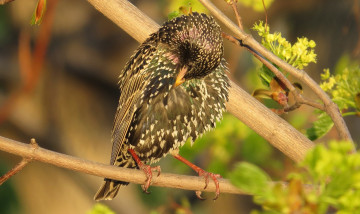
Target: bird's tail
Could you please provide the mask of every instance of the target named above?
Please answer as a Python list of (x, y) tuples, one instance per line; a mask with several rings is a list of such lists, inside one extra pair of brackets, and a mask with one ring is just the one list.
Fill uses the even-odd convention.
[(97, 192), (94, 197), (94, 200), (98, 201), (103, 200), (112, 200), (117, 194), (119, 190), (120, 186), (129, 184), (126, 182), (117, 181), (115, 180), (105, 179), (102, 185)]
[[(129, 183), (127, 182), (109, 179), (105, 178), (103, 183), (97, 192), (94, 197), (94, 200), (98, 201), (103, 200), (111, 200), (116, 196), (118, 192), (120, 187), (124, 185), (128, 185)], [(123, 154), (119, 156), (114, 156), (115, 157), (114, 159), (112, 155), (111, 164), (119, 167), (130, 168), (135, 168), (137, 167), (136, 163), (130, 154)], [(127, 151), (127, 148), (122, 150)]]

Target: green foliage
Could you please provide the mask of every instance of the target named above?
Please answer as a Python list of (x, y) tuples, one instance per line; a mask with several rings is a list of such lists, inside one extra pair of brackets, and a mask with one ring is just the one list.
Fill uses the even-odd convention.
[(360, 111), (359, 107), (357, 106), (355, 101), (358, 93), (360, 93), (360, 68), (359, 63), (354, 61), (350, 61), (349, 56), (343, 56), (339, 61), (336, 69), (335, 70), (335, 75), (330, 75), (329, 69), (325, 69), (323, 74), (320, 75), (323, 81), (320, 86), (323, 90), (331, 94), (332, 100), (338, 105), (340, 110), (346, 110), (352, 108), (357, 111)]
[(270, 184), (264, 184), (270, 180), (266, 174), (254, 166), (245, 163), (239, 164), (235, 170), (231, 175), (231, 180), (234, 185), (245, 191), (255, 194), (254, 202), (262, 206), (263, 211), (255, 211), (251, 213), (311, 213), (320, 214), (327, 213), (331, 210), (335, 210), (337, 214), (348, 213), (357, 213), (360, 208), (360, 152), (352, 153), (354, 149), (351, 143), (331, 141), (328, 148), (323, 145), (317, 145), (307, 154), (305, 158), (299, 165), (299, 172), (293, 173), (288, 177), (288, 185), (285, 189), (280, 183)]
[[(296, 43), (292, 45), (284, 38), (282, 36), (280, 32), (270, 33), (270, 28), (260, 21), (259, 23), (254, 25), (253, 30), (255, 30), (262, 39), (261, 41), (263, 46), (272, 52), (280, 58), (287, 62), (291, 65), (299, 69), (302, 69), (312, 62), (316, 63), (316, 55), (314, 51), (316, 44), (313, 40), (310, 40), (304, 37), (298, 39)], [(273, 79), (274, 75), (267, 67), (263, 65), (260, 71), (260, 76), (263, 81), (265, 85), (269, 86), (270, 81)]]
[(309, 193), (318, 195), (315, 201), (318, 205), (319, 213), (325, 213), (329, 207), (333, 207), (340, 213), (356, 213), (360, 208), (360, 197), (353, 197), (356, 196), (360, 196), (360, 152), (351, 153), (354, 149), (351, 143), (343, 142), (337, 142), (333, 141), (329, 143), (329, 148), (327, 148), (323, 145), (316, 146), (306, 157), (301, 166), (305, 168), (309, 171), (303, 178), (305, 182), (310, 182), (320, 188), (317, 190), (313, 190)]
[(110, 209), (110, 208), (105, 205), (100, 203), (96, 203), (91, 210), (86, 213), (89, 214), (115, 214), (115, 212)]
[[(323, 81), (320, 86), (324, 91), (329, 93), (332, 99), (338, 106), (343, 116), (356, 115), (360, 114), (359, 98), (360, 94), (360, 68), (359, 63), (355, 61), (351, 61), (348, 56), (343, 56), (336, 65), (335, 74), (331, 75), (329, 69), (325, 69), (321, 77)], [(321, 137), (327, 133), (332, 127), (333, 123), (329, 116), (323, 112), (315, 111), (319, 113), (318, 120), (314, 122), (312, 127), (307, 130), (307, 134), (310, 139), (314, 140)]]

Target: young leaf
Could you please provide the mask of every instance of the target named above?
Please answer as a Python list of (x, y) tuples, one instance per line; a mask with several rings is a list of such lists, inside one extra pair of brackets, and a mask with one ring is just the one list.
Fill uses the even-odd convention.
[(238, 163), (235, 167), (235, 170), (231, 173), (230, 174), (230, 180), (235, 186), (244, 191), (254, 195), (263, 196), (267, 195), (269, 188), (268, 182), (271, 181), (269, 177), (263, 170), (259, 168), (255, 165), (245, 162), (240, 162), (242, 163)]
[(46, 6), (47, 0), (39, 0), (37, 4), (37, 6), (33, 14), (33, 16), (30, 23), (32, 25), (40, 25), (41, 23), (46, 10)]
[(315, 140), (321, 137), (327, 133), (333, 126), (334, 124), (330, 117), (325, 113), (321, 113), (318, 118), (318, 120), (313, 123), (313, 127), (310, 128), (306, 130), (306, 134), (309, 139), (311, 140)]

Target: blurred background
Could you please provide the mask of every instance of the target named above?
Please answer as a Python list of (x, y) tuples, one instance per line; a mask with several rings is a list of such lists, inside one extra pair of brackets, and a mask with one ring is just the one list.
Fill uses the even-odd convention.
[[(0, 6), (0, 135), (23, 142), (29, 142), (31, 138), (35, 138), (41, 147), (55, 151), (103, 163), (109, 163), (111, 149), (110, 134), (119, 95), (117, 84), (118, 74), (139, 44), (86, 1), (61, 0), (48, 0), (48, 6), (43, 23), (39, 26), (30, 26), (30, 21), (37, 4), (36, 0), (16, 1)], [(334, 69), (339, 59), (345, 54), (354, 59), (360, 59), (359, 31), (360, 27), (359, 0), (339, 0), (275, 0), (267, 10), (269, 24), (272, 32), (278, 31), (291, 42), (295, 42), (297, 38), (304, 36), (316, 42), (317, 64), (311, 64), (305, 69), (316, 81), (320, 81), (320, 74), (324, 68)], [(33, 162), (0, 187), (0, 213), (86, 213), (93, 209), (95, 203), (93, 196), (102, 182), (102, 178), (74, 172), (38, 162)], [(194, 163), (212, 172), (221, 173), (225, 179), (237, 161), (248, 161), (258, 165), (271, 175), (274, 180), (283, 179), (292, 170), (294, 163), (231, 115), (226, 114), (223, 121), (219, 123), (217, 129), (195, 142), (193, 148), (187, 143), (180, 153)], [(222, 194), (216, 202), (212, 202), (213, 193), (203, 193), (209, 200), (199, 201), (193, 191), (150, 187), (151, 194), (143, 194), (140, 185), (130, 185), (121, 189), (118, 195), (113, 201), (105, 202), (108, 207), (117, 213), (248, 213), (255, 207), (250, 196)], [(225, 57), (229, 64), (230, 72), (234, 81), (250, 93), (261, 86), (256, 70), (259, 65), (247, 51), (225, 40)], [(186, 1), (156, 0), (130, 1), (159, 24), (166, 21), (169, 13), (178, 9), (180, 4), (187, 5)], [(312, 108), (304, 106), (296, 111), (281, 116), (302, 132), (317, 118)], [(256, 37), (255, 32), (250, 29), (257, 20), (265, 20), (265, 14), (239, 3), (238, 6), (245, 30)], [(166, 157), (159, 163), (164, 172), (195, 175), (189, 168), (170, 157)], [(22, 159), (0, 151), (0, 171), (2, 175)], [(360, 135), (359, 131), (360, 121), (354, 117), (350, 117), (345, 119), (355, 141), (359, 142)], [(232, 9), (222, 0), (215, 0), (214, 3), (231, 18), (235, 20)], [(316, 99), (306, 86), (303, 91), (305, 97)], [(321, 142), (329, 138), (337, 138), (336, 130), (332, 130)]]

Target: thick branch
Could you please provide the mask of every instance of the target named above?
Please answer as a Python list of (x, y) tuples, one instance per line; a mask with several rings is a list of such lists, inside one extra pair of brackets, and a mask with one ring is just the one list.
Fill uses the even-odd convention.
[[(230, 92), (230, 100), (226, 105), (229, 112), (235, 116), (285, 154), (292, 159), (296, 161), (302, 160), (307, 150), (313, 146), (313, 143), (302, 134), (285, 121), (268, 109), (238, 86), (232, 82)], [(133, 38), (142, 43), (149, 35), (157, 30), (159, 25), (155, 24), (152, 20), (127, 1), (123, 0), (88, 0), (93, 6), (108, 17), (120, 27), (130, 34)]]
[[(0, 136), (0, 150), (20, 156), (26, 159), (36, 160), (72, 170), (82, 172), (87, 174), (119, 180), (133, 183), (142, 184), (145, 182), (146, 178), (145, 174), (140, 170), (116, 167), (87, 160), (59, 153), (48, 150), (38, 147), (8, 139)], [(166, 173), (162, 173), (159, 177), (153, 177), (152, 182), (152, 186), (157, 186), (200, 191), (215, 192), (215, 186), (213, 182), (209, 182), (207, 189), (203, 191), (204, 185), (204, 179), (197, 176), (189, 176)], [(226, 179), (219, 179), (220, 187), (222, 193), (245, 194), (235, 187)]]

